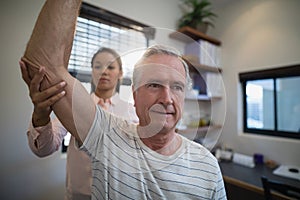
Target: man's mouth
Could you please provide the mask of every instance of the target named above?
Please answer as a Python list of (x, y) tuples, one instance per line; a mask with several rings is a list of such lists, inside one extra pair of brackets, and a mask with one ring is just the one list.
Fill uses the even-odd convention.
[(151, 112), (163, 115), (172, 115), (176, 113), (173, 112), (167, 112), (161, 111), (151, 110)]
[(171, 107), (171, 106), (166, 108), (162, 105), (156, 104), (152, 106), (149, 110), (150, 116), (151, 114), (151, 113), (158, 116), (166, 117), (170, 117), (175, 115), (176, 113), (176, 111), (172, 108)]

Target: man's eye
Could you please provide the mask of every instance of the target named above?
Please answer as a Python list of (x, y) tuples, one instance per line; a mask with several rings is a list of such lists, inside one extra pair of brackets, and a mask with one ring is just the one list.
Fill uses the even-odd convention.
[(182, 91), (184, 90), (183, 86), (179, 85), (173, 85), (172, 88), (173, 90)]
[(147, 88), (157, 88), (161, 87), (161, 85), (156, 83), (149, 83), (148, 85), (147, 83)]

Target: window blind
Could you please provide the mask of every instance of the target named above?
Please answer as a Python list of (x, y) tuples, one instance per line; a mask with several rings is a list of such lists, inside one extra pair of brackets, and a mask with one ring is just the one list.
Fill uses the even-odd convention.
[(148, 47), (149, 39), (145, 36), (149, 35), (149, 31), (144, 31), (150, 29), (147, 25), (137, 22), (105, 10), (100, 8), (95, 7), (85, 3), (83, 3), (80, 15), (77, 20), (77, 25), (68, 68), (70, 72), (83, 82), (89, 82), (91, 71), (91, 59), (94, 53), (101, 47), (106, 47), (114, 49), (122, 56), (123, 68), (123, 74), (124, 78), (131, 78), (132, 74), (133, 66), (137, 59), (135, 56), (123, 56), (129, 53), (127, 52), (132, 52), (136, 50)]

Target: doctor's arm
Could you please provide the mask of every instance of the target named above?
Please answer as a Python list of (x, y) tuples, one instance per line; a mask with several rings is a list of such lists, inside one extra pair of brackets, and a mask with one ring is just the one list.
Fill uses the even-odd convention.
[(40, 91), (40, 85), (44, 77), (44, 72), (42, 69), (31, 78), (30, 78), (28, 73), (27, 68), (24, 62), (20, 62), (22, 77), (28, 88), (30, 98), (34, 107), (31, 120), (28, 128), (27, 133), (28, 144), (33, 153), (39, 157), (44, 157), (50, 155), (58, 150), (61, 145), (63, 138), (67, 135), (67, 131), (61, 124), (57, 118), (51, 119), (50, 115), (52, 111), (52, 105), (63, 97), (65, 93), (63, 89), (65, 85), (64, 82), (59, 83), (43, 91)]

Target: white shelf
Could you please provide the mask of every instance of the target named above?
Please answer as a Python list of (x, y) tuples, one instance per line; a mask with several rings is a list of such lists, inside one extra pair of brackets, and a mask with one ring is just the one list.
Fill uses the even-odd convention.
[(187, 100), (202, 101), (211, 101), (220, 100), (223, 98), (220, 96), (213, 96), (213, 97), (205, 95), (199, 95), (196, 97), (188, 97), (184, 98)]
[[(222, 100), (221, 92), (216, 91), (214, 90), (215, 93), (209, 93), (207, 84), (202, 82), (211, 80), (211, 79), (207, 80), (207, 76), (210, 75), (210, 79), (213, 76), (221, 76), (222, 70), (219, 66), (209, 66), (212, 64), (209, 62), (204, 62), (200, 63), (200, 58), (194, 55), (195, 52), (187, 52), (192, 54), (190, 55), (184, 55), (183, 58), (189, 66), (190, 73), (195, 74), (199, 74), (201, 78), (194, 81), (200, 86), (200, 91), (203, 93), (208, 93), (213, 96), (204, 95), (206, 94), (197, 95), (198, 92), (193, 93), (194, 91), (189, 94), (185, 97), (185, 101), (196, 101), (194, 102), (186, 102), (189, 104), (194, 105), (195, 102), (204, 106), (211, 106), (206, 104), (212, 104), (219, 102), (213, 102)], [(194, 29), (190, 27), (182, 27), (182, 28), (170, 34), (169, 37), (185, 43), (188, 45), (197, 41), (202, 40), (206, 41), (214, 46), (219, 46), (215, 48), (219, 48), (221, 45), (221, 41), (209, 36)], [(179, 133), (186, 136), (194, 141), (195, 133), (198, 139), (203, 138), (209, 131), (214, 130), (221, 129), (223, 126), (217, 123), (217, 124), (212, 123), (210, 126), (194, 127), (189, 127), (176, 130)], [(209, 88), (214, 88), (211, 84)], [(214, 79), (212, 78), (214, 84)], [(215, 55), (218, 56), (218, 54)]]
[(220, 125), (212, 125), (210, 126), (206, 126), (195, 128), (194, 128), (178, 129), (177, 132), (181, 134), (185, 134), (194, 133), (197, 131), (199, 133), (207, 132), (210, 129), (214, 130), (215, 129), (219, 129), (223, 127)]

